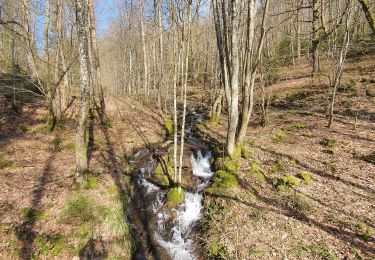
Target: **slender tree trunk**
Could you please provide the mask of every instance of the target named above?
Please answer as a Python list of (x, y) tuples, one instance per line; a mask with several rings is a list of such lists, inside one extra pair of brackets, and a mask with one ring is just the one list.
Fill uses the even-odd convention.
[(350, 40), (350, 36), (351, 14), (351, 9), (350, 7), (346, 20), (346, 24), (344, 37), (343, 42), (343, 44), (341, 48), (339, 60), (337, 65), (335, 77), (333, 86), (333, 90), (331, 99), (330, 108), (329, 113), (330, 111), (328, 122), (328, 127), (331, 128), (333, 124), (334, 108), (335, 101), (338, 87), (342, 76), (343, 68)]
[(92, 57), (93, 64), (92, 65), (93, 83), (93, 87), (96, 91), (98, 93), (100, 109), (100, 113), (103, 121), (105, 124), (108, 120), (106, 112), (106, 108), (105, 103), (104, 94), (101, 77), (101, 73), (99, 56), (99, 52), (97, 44), (96, 27), (96, 23), (94, 5), (94, 0), (88, 0), (89, 15), (90, 27), (90, 38)]
[(140, 18), (141, 35), (142, 45), (143, 55), (144, 75), (144, 88), (145, 100), (148, 101), (149, 94), (148, 71), (148, 64), (146, 48), (145, 35), (144, 23), (143, 4), (143, 0), (139, 0)]
[(34, 52), (33, 33), (31, 29), (30, 20), (30, 10), (29, 12), (30, 5), (29, 0), (22, 0), (23, 7), (24, 11), (24, 23), (23, 25), (26, 31), (26, 36), (25, 40), (26, 46), (26, 58), (28, 71), (29, 75), (33, 81), (37, 81), (38, 79), (38, 75), (35, 63), (34, 56)]
[(312, 26), (312, 40), (311, 44), (312, 64), (312, 74), (317, 73), (320, 71), (319, 55), (319, 45), (320, 41), (319, 28), (319, 9), (318, 0), (312, 0), (313, 17)]
[[(263, 16), (261, 26), (261, 34), (258, 45), (256, 50), (256, 54), (255, 59), (252, 64), (252, 68), (247, 71), (245, 81), (245, 90), (243, 106), (239, 128), (236, 138), (236, 145), (240, 145), (245, 137), (248, 126), (254, 105), (254, 93), (255, 79), (260, 61), (263, 48), (266, 31), (265, 24), (268, 13), (269, 0), (266, 0), (264, 4)], [(250, 21), (249, 27), (255, 27), (250, 23), (255, 23), (255, 13), (249, 17)], [(256, 11), (254, 10), (250, 10), (250, 13)], [(248, 60), (252, 57), (248, 56)]]
[(187, 96), (188, 71), (189, 65), (190, 40), (191, 28), (191, 3), (185, 3), (189, 6), (187, 6), (188, 19), (187, 32), (185, 32), (186, 28), (185, 27), (185, 23), (184, 21), (183, 35), (184, 33), (183, 39), (184, 37), (184, 47), (183, 49), (185, 53), (185, 60), (183, 61), (185, 64), (184, 68), (185, 70), (183, 76), (183, 87), (182, 91), (183, 99), (183, 110), (181, 130), (181, 136), (179, 162), (178, 187), (178, 191), (181, 193), (182, 170), (183, 166), (183, 162), (185, 131), (186, 116)]
[(87, 178), (86, 174), (88, 167), (86, 134), (87, 122), (87, 116), (89, 107), (90, 93), (90, 72), (88, 48), (89, 45), (87, 32), (87, 5), (85, 0), (76, 0), (77, 18), (77, 26), (79, 49), (80, 84), (80, 103), (77, 123), (76, 140), (76, 149), (75, 147), (76, 155), (76, 181), (81, 184), (85, 184)]

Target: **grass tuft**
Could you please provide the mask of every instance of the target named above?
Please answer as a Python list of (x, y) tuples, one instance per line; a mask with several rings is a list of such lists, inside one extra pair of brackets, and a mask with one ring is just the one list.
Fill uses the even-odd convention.
[(66, 205), (62, 212), (61, 220), (66, 224), (77, 225), (81, 225), (85, 223), (94, 221), (96, 218), (96, 203), (93, 199), (83, 195), (76, 195), (68, 200)]
[(271, 136), (271, 139), (273, 143), (279, 143), (285, 140), (286, 136), (285, 132), (281, 131), (280, 131), (276, 133)]

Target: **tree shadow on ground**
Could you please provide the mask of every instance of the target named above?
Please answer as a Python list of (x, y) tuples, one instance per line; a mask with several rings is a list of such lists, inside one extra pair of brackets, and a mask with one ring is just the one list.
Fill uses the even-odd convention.
[(34, 250), (34, 241), (39, 232), (34, 230), (34, 226), (38, 220), (38, 212), (40, 212), (42, 207), (41, 202), (43, 198), (45, 191), (46, 185), (51, 179), (53, 175), (52, 164), (56, 157), (59, 150), (58, 144), (55, 140), (60, 139), (60, 134), (57, 132), (54, 139), (52, 142), (52, 152), (47, 159), (38, 183), (35, 187), (32, 192), (32, 198), (31, 205), (24, 216), (24, 220), (15, 228), (15, 232), (17, 237), (20, 241), (22, 243), (21, 254), (22, 259), (32, 259)]
[(80, 251), (79, 254), (80, 259), (85, 260), (97, 259), (95, 260), (105, 259), (108, 257), (108, 253), (103, 240), (101, 236), (99, 238), (95, 239), (91, 238), (84, 246)]
[[(273, 199), (268, 198), (264, 196), (260, 195), (256, 188), (254, 188), (251, 184), (242, 181), (240, 184), (243, 188), (250, 191), (255, 195), (256, 199), (263, 203), (266, 206), (261, 206), (255, 203), (249, 202), (233, 196), (206, 192), (205, 195), (216, 198), (220, 198), (228, 200), (232, 200), (254, 209), (268, 212), (289, 217), (304, 223), (309, 226), (313, 226), (331, 235), (344, 242), (355, 246), (363, 252), (369, 254), (373, 254), (373, 247), (375, 239), (371, 238), (366, 242), (361, 240), (359, 234), (349, 231), (324, 223), (319, 222), (297, 209), (287, 203), (280, 203)], [(347, 223), (339, 221), (336, 222), (337, 226), (343, 227), (347, 226)]]

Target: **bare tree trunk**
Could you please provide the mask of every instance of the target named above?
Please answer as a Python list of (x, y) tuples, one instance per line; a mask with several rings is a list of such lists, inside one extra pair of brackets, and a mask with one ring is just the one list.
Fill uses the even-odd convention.
[(185, 3), (189, 6), (187, 6), (188, 19), (187, 23), (188, 23), (187, 33), (184, 31), (186, 30), (185, 25), (185, 20), (184, 23), (183, 34), (184, 41), (184, 45), (183, 49), (185, 53), (185, 61), (183, 61), (185, 64), (183, 78), (183, 87), (182, 91), (183, 99), (183, 110), (181, 130), (181, 135), (179, 165), (179, 171), (177, 184), (178, 186), (178, 191), (181, 193), (182, 170), (183, 166), (183, 162), (185, 131), (186, 116), (187, 96), (188, 71), (189, 65), (190, 40), (191, 28), (191, 3)]
[(320, 71), (319, 55), (319, 45), (320, 41), (319, 28), (319, 9), (318, 0), (312, 0), (313, 18), (312, 25), (312, 40), (311, 44), (312, 64), (312, 74), (317, 73)]
[(159, 63), (160, 68), (160, 72), (158, 84), (158, 106), (160, 109), (162, 102), (162, 92), (164, 83), (163, 78), (163, 72), (164, 74), (163, 67), (163, 31), (162, 12), (162, 0), (158, 0), (158, 6), (157, 10), (158, 14), (158, 18), (159, 36), (159, 57), (160, 65)]
[(22, 0), (23, 7), (24, 11), (24, 22), (23, 27), (25, 28), (26, 32), (26, 36), (25, 40), (26, 46), (26, 58), (28, 71), (29, 75), (33, 81), (39, 80), (38, 79), (38, 75), (35, 63), (34, 56), (34, 52), (33, 33), (31, 29), (30, 20), (30, 10), (29, 12), (30, 5), (29, 0)]
[(341, 48), (339, 60), (337, 65), (335, 77), (333, 87), (332, 98), (331, 96), (330, 112), (328, 122), (328, 127), (331, 128), (333, 124), (334, 109), (334, 105), (336, 97), (338, 87), (342, 76), (343, 68), (349, 44), (350, 38), (351, 15), (351, 8), (349, 8), (349, 9), (346, 20), (345, 32), (343, 42), (342, 48)]
[(93, 71), (92, 70), (93, 80), (93, 87), (98, 94), (99, 99), (100, 111), (103, 123), (107, 123), (108, 120), (106, 112), (106, 108), (105, 103), (104, 94), (101, 77), (100, 63), (99, 56), (99, 52), (97, 44), (96, 27), (95, 13), (94, 8), (94, 4), (93, 0), (88, 0), (89, 15), (90, 27), (90, 36), (91, 50), (93, 57), (92, 61), (93, 61), (92, 67)]
[[(244, 99), (239, 129), (236, 138), (236, 145), (240, 145), (245, 137), (248, 126), (252, 112), (254, 104), (254, 91), (255, 79), (257, 71), (260, 61), (263, 48), (266, 31), (265, 24), (268, 12), (269, 0), (266, 0), (264, 4), (263, 16), (261, 26), (261, 34), (258, 45), (256, 51), (256, 56), (254, 61), (251, 67), (246, 73), (244, 91)], [(255, 22), (255, 13), (249, 16), (249, 30), (253, 30), (254, 26), (250, 24)], [(248, 64), (250, 64), (250, 58), (251, 52), (247, 58), (248, 60)], [(256, 11), (254, 10), (250, 10), (250, 13)], [(253, 6), (249, 6), (250, 9)], [(255, 8), (255, 2), (254, 5)]]
[(143, 0), (139, 0), (140, 18), (141, 35), (142, 43), (143, 55), (144, 75), (144, 82), (145, 100), (148, 101), (149, 94), (148, 75), (148, 63), (146, 49), (145, 35), (144, 24), (143, 4)]
[(85, 184), (87, 179), (86, 173), (88, 168), (87, 150), (86, 131), (87, 118), (90, 96), (90, 72), (88, 48), (89, 45), (87, 32), (87, 5), (85, 0), (76, 0), (77, 18), (77, 27), (79, 47), (79, 56), (80, 78), (80, 104), (77, 123), (76, 140), (76, 145), (75, 149), (76, 155), (76, 181), (81, 184)]

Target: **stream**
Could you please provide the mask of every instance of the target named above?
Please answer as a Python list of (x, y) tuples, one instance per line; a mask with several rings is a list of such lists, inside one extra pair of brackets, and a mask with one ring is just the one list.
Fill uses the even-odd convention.
[(157, 165), (157, 161), (155, 156), (159, 151), (154, 148), (150, 149), (144, 148), (135, 153), (130, 160), (136, 167), (136, 173), (133, 177), (133, 181), (135, 188), (128, 217), (137, 237), (137, 248), (136, 253), (133, 259), (167, 259), (182, 260), (199, 259), (198, 248), (198, 243), (194, 239), (195, 227), (198, 221), (201, 217), (203, 206), (203, 191), (208, 186), (213, 175), (210, 164), (210, 160), (212, 156), (207, 146), (192, 133), (192, 125), (203, 120), (203, 116), (196, 113), (192, 108), (187, 115), (187, 126), (185, 131), (184, 166), (183, 178), (190, 178), (190, 188), (184, 192), (184, 202), (175, 208), (169, 208), (165, 205), (165, 201), (168, 190), (168, 187), (163, 187), (152, 181), (153, 172)]

